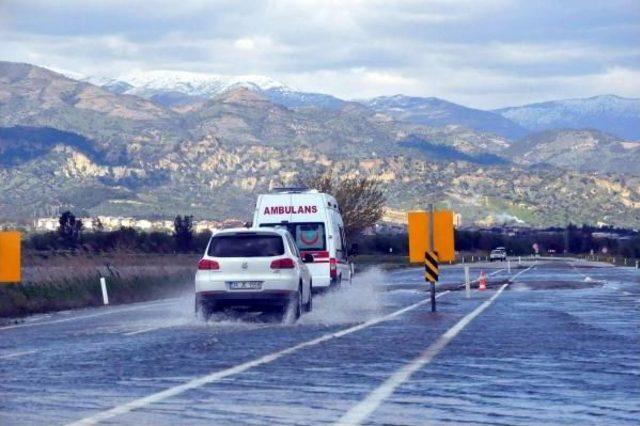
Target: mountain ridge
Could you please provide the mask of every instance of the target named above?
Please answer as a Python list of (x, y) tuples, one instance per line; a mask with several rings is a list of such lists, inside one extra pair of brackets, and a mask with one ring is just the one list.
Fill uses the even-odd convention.
[(615, 95), (600, 95), (592, 97), (556, 100), (494, 110), (497, 113), (532, 131), (537, 131), (568, 128), (574, 129), (585, 128), (592, 128), (613, 134), (626, 139), (640, 139), (640, 98), (627, 98)]
[(289, 108), (272, 102), (265, 94), (240, 87), (190, 105), (179, 111), (133, 95), (121, 95), (35, 66), (0, 63), (0, 142), (0, 152), (10, 152), (10, 161), (0, 162), (0, 217), (31, 217), (58, 209), (71, 209), (82, 215), (163, 216), (192, 213), (200, 217), (249, 216), (256, 194), (275, 186), (293, 184), (306, 176), (332, 169), (338, 175), (375, 176), (387, 186), (389, 208), (407, 210), (421, 207), (426, 199), (438, 199), (462, 213), (465, 223), (490, 223), (504, 217), (516, 217), (533, 226), (563, 223), (566, 213), (577, 223), (603, 221), (615, 224), (640, 224), (634, 209), (640, 208), (640, 183), (638, 177), (578, 173), (542, 163), (528, 165), (500, 160), (518, 142), (455, 125), (436, 128), (404, 122), (356, 103), (346, 103), (337, 108)]
[(526, 130), (510, 120), (492, 112), (474, 109), (457, 104), (435, 97), (423, 97), (407, 96), (398, 94), (393, 96), (383, 96), (370, 99), (363, 102), (367, 106), (377, 111), (386, 113), (397, 119), (417, 124), (439, 127), (455, 124), (464, 126), (475, 130), (497, 134), (509, 138), (516, 138), (524, 136), (527, 132)]
[(566, 169), (581, 170), (605, 173), (620, 173), (636, 175), (640, 175), (640, 142), (628, 142), (614, 135), (594, 129), (556, 129), (539, 132), (528, 136), (509, 147), (504, 154), (520, 165), (529, 165), (545, 163)]
[[(472, 108), (439, 98), (401, 95), (383, 96), (367, 99), (345, 100), (329, 94), (300, 91), (282, 82), (264, 75), (227, 75), (164, 70), (147, 70), (127, 73), (115, 78), (109, 77), (88, 77), (83, 80), (105, 88), (115, 93), (136, 95), (150, 99), (166, 107), (179, 107), (214, 97), (228, 90), (244, 88), (259, 92), (272, 102), (290, 108), (308, 108), (339, 109), (348, 103), (360, 103), (378, 112), (387, 114), (398, 120), (430, 126), (462, 125), (478, 131), (492, 133), (512, 139), (516, 139), (538, 131), (553, 129), (594, 127), (599, 130), (615, 134), (626, 139), (640, 139), (640, 99), (611, 95), (601, 95), (584, 98), (575, 98), (555, 100), (489, 110)], [(631, 104), (625, 107), (621, 103)]]

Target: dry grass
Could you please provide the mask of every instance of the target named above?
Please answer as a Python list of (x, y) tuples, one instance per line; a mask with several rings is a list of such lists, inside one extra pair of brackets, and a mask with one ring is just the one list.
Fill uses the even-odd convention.
[(92, 255), (64, 253), (31, 254), (27, 252), (24, 257), (23, 278), (22, 284), (0, 286), (0, 317), (12, 317), (68, 309), (101, 305), (102, 301), (99, 280), (102, 275), (107, 279), (110, 300), (112, 304), (128, 303), (172, 296), (193, 286), (193, 276), (199, 256), (193, 255), (145, 255), (126, 253), (114, 253), (102, 255)]

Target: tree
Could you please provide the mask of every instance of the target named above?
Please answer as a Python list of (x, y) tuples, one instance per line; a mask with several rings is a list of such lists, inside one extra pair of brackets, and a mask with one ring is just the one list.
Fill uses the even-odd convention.
[(59, 225), (58, 232), (62, 240), (65, 247), (72, 249), (76, 247), (79, 241), (83, 225), (82, 221), (78, 219), (69, 211), (64, 211), (59, 219)]
[(131, 251), (136, 249), (138, 240), (138, 232), (134, 228), (130, 227), (120, 227), (120, 229), (110, 234), (111, 245), (115, 250), (124, 251)]
[(174, 218), (174, 235), (176, 246), (179, 251), (188, 251), (192, 248), (193, 234), (193, 216), (188, 216), (186, 215), (183, 217), (179, 215)]
[(314, 175), (302, 183), (308, 187), (334, 196), (338, 203), (344, 223), (344, 227), (347, 238), (353, 238), (367, 228), (372, 226), (382, 218), (386, 199), (381, 182), (372, 178), (356, 176), (339, 179), (334, 177), (331, 171), (322, 174)]
[(92, 230), (95, 232), (103, 232), (104, 230), (104, 226), (101, 221), (99, 217), (94, 217), (92, 220)]

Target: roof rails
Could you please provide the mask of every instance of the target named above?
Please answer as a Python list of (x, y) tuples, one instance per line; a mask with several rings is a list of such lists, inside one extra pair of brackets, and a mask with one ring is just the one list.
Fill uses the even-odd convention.
[(273, 187), (272, 192), (283, 193), (293, 193), (312, 192), (318, 192), (315, 190), (313, 190), (305, 186), (300, 186), (302, 187), (286, 187), (274, 188)]

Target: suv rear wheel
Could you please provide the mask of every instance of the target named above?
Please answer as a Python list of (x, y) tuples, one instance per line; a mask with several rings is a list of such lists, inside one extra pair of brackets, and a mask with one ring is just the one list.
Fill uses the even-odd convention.
[(302, 285), (300, 282), (299, 288), (294, 297), (294, 299), (289, 301), (285, 306), (283, 310), (282, 317), (282, 322), (286, 324), (293, 324), (298, 320), (301, 315), (303, 309), (302, 296)]
[(212, 302), (207, 303), (197, 300), (196, 299), (195, 306), (195, 313), (197, 317), (205, 321), (208, 321), (216, 311), (216, 306)]
[(308, 301), (304, 306), (304, 311), (307, 312), (311, 312), (313, 308), (313, 292), (311, 291), (312, 289), (312, 282), (310, 282), (310, 286), (309, 297)]

